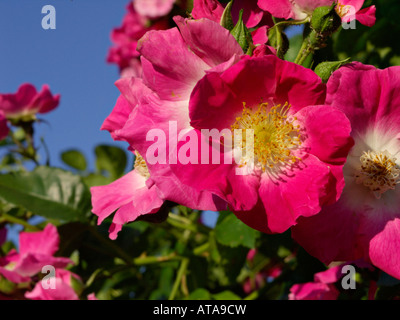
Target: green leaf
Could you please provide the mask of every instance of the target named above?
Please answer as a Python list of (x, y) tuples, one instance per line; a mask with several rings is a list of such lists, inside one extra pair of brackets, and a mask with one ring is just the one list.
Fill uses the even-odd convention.
[(240, 10), (239, 18), (237, 23), (231, 31), (231, 33), (233, 36), (237, 41), (243, 50), (243, 52), (248, 54), (252, 52), (253, 42), (251, 34), (247, 27), (245, 25), (243, 21), (243, 10), (244, 9)]
[(337, 70), (343, 65), (347, 63), (350, 59), (350, 58), (340, 61), (331, 61), (323, 62), (317, 65), (314, 71), (322, 80), (325, 84), (328, 81), (332, 73)]
[(215, 294), (214, 293), (212, 297), (216, 300), (241, 300), (241, 298), (239, 296), (232, 292), (228, 290)]
[(219, 220), (215, 228), (215, 232), (216, 240), (221, 244), (232, 247), (243, 246), (249, 248), (254, 248), (255, 246), (256, 239), (259, 233), (255, 230), (246, 225), (241, 221), (233, 214), (228, 214), (228, 215)]
[(88, 175), (84, 177), (83, 176), (83, 181), (85, 182), (88, 187), (99, 186), (108, 184), (112, 182), (113, 180), (100, 174), (98, 174), (92, 173)]
[(337, 30), (341, 26), (342, 22), (341, 18), (336, 12), (335, 8), (337, 4), (334, 3), (330, 6), (326, 6), (318, 7), (313, 11), (311, 21), (311, 25), (312, 29), (319, 33), (324, 34), (331, 34)]
[(275, 26), (273, 27), (268, 29), (268, 41), (271, 46), (275, 48), (277, 52), (277, 56), (283, 59), (284, 55), (285, 55), (289, 48), (289, 40), (287, 36), (283, 31), (282, 27), (280, 26)]
[(97, 170), (101, 172), (105, 171), (109, 173), (109, 177), (113, 179), (113, 180), (121, 177), (124, 172), (127, 162), (127, 156), (124, 150), (118, 147), (114, 146), (100, 145), (95, 148), (95, 153), (97, 158), (96, 163)]
[(220, 24), (222, 26), (228, 30), (231, 31), (234, 27), (234, 23), (232, 17), (232, 13), (231, 13), (233, 1), (230, 1), (225, 8), (223, 13), (221, 17)]
[(81, 220), (89, 212), (90, 206), (90, 192), (79, 176), (70, 173), (61, 169), (41, 166), (30, 172), (9, 173), (0, 175), (0, 198), (7, 202), (24, 208), (34, 214), (48, 218), (65, 221)]
[(189, 300), (210, 300), (211, 296), (209, 292), (205, 289), (201, 288), (199, 288), (197, 289), (191, 293), (190, 294), (186, 299)]
[(61, 157), (62, 161), (69, 166), (77, 170), (83, 171), (86, 170), (87, 166), (87, 162), (85, 157), (80, 151), (76, 150), (70, 150), (62, 152)]

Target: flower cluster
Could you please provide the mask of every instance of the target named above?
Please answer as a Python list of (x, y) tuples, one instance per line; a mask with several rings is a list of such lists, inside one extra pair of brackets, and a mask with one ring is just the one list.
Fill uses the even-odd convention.
[[(115, 212), (109, 235), (115, 239), (124, 224), (140, 219), (162, 222), (171, 206), (178, 204), (200, 210), (231, 210), (239, 219), (252, 228), (268, 234), (282, 233), (291, 229), (293, 238), (306, 250), (325, 264), (337, 261), (363, 260), (400, 279), (400, 210), (400, 157), (399, 131), (400, 67), (390, 67), (384, 70), (355, 62), (331, 69), (327, 81), (304, 63), (307, 54), (314, 52), (336, 29), (317, 29), (318, 21), (335, 16), (346, 22), (356, 19), (364, 25), (371, 26), (375, 23), (375, 6), (362, 9), (363, 1), (235, 1), (234, 7), (210, 0), (196, 0), (190, 17), (174, 16), (175, 27), (164, 30), (150, 30), (138, 40), (135, 55), (141, 60), (142, 76), (125, 77), (115, 83), (122, 94), (101, 128), (109, 131), (114, 139), (126, 141), (136, 156), (134, 170), (110, 185), (92, 188), (93, 211), (99, 218), (99, 223)], [(272, 31), (280, 33), (277, 25), (311, 23), (311, 29), (317, 36), (308, 40), (295, 62), (284, 60), (277, 47), (268, 39)], [(155, 10), (135, 1), (137, 7), (155, 17)], [(164, 14), (172, 4), (164, 2), (165, 7), (159, 8)], [(329, 282), (320, 282), (318, 286), (330, 289)], [(273, 25), (271, 17), (286, 19)], [(322, 8), (326, 8), (325, 15), (315, 14)], [(299, 295), (299, 288), (295, 288), (292, 295)], [(328, 290), (332, 297), (337, 293)]]
[(23, 123), (32, 122), (36, 120), (36, 114), (38, 113), (43, 114), (51, 111), (59, 105), (60, 95), (52, 95), (48, 85), (43, 85), (41, 90), (39, 93), (31, 83), (23, 83), (18, 89), (16, 93), (0, 94), (0, 140), (4, 139), (7, 135), (9, 131), (8, 123), (16, 125), (20, 125)]
[[(39, 89), (24, 81), (14, 93), (0, 92), (0, 300), (190, 299), (260, 299), (317, 300), (399, 299), (400, 263), (400, 98), (400, 50), (387, 30), (396, 30), (393, 17), (400, 14), (400, 9), (387, 0), (192, 0), (129, 0), (120, 26), (112, 30), (107, 62), (117, 65), (119, 79), (115, 82), (119, 95), (101, 127), (126, 148), (103, 144), (94, 147), (95, 164), (90, 166), (84, 153), (74, 148), (62, 151), (60, 159), (65, 167), (52, 167), (53, 159), (42, 136), (39, 143), (35, 126), (43, 115), (60, 106), (60, 95), (52, 93), (46, 84)], [(126, 171), (130, 156), (133, 161)]]
[[(65, 268), (74, 263), (69, 258), (54, 256), (59, 247), (59, 237), (55, 225), (48, 224), (43, 231), (33, 232), (21, 232), (19, 238), (19, 250), (12, 249), (5, 257), (0, 257), (0, 275), (10, 283), (8, 295), (13, 296), (19, 296), (32, 300), (78, 300), (78, 296), (72, 286), (72, 281), (80, 281), (79, 277)], [(0, 245), (4, 244), (6, 237), (6, 229), (0, 229)], [(2, 297), (0, 294), (0, 299), (7, 299), (7, 295)], [(53, 269), (46, 269), (50, 267)]]

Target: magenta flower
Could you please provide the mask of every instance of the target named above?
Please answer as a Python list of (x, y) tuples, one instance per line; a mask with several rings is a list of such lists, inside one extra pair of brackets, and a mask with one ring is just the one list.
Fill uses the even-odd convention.
[[(262, 21), (269, 26), (273, 26), (273, 22), (269, 13), (262, 11), (257, 4), (257, 0), (235, 0), (232, 7), (232, 14), (234, 24), (238, 21), (240, 9), (243, 9), (243, 21), (248, 28), (252, 28), (258, 25)], [(220, 23), (221, 18), (224, 11), (224, 7), (219, 1), (215, 0), (194, 0), (193, 7), (191, 14), (195, 19), (206, 18), (218, 23)]]
[[(121, 94), (114, 109), (104, 122), (102, 129), (109, 131), (114, 139), (127, 141), (130, 145), (130, 149), (141, 155), (136, 160), (134, 171), (109, 185), (92, 188), (92, 198), (93, 212), (99, 216), (99, 223), (117, 209), (109, 234), (114, 239), (123, 224), (133, 221), (144, 215), (149, 218), (160, 210), (162, 205), (167, 201), (184, 205), (194, 209), (209, 210), (218, 210), (226, 207), (225, 203), (209, 192), (194, 189), (181, 183), (171, 171), (168, 164), (149, 164), (146, 154), (147, 149), (151, 143), (146, 137), (150, 129), (155, 128), (169, 134), (169, 121), (176, 121), (176, 131), (189, 128), (188, 104), (191, 92), (196, 84), (207, 72), (223, 70), (236, 62), (243, 51), (231, 34), (218, 24), (207, 19), (191, 20), (175, 17), (178, 27), (163, 31), (150, 31), (139, 41), (138, 52), (142, 55), (143, 79), (133, 78), (124, 78), (116, 82)], [(219, 46), (222, 41), (224, 46)]]
[[(353, 143), (350, 134), (350, 124), (344, 114), (337, 109), (322, 104), (325, 99), (325, 86), (317, 75), (310, 70), (289, 62), (281, 60), (273, 55), (254, 58), (243, 57), (241, 61), (221, 73), (210, 73), (199, 81), (192, 93), (190, 103), (191, 124), (196, 131), (199, 141), (205, 141), (209, 150), (202, 148), (200, 158), (188, 164), (180, 163), (170, 166), (183, 183), (198, 189), (211, 191), (228, 203), (231, 209), (244, 223), (257, 230), (269, 233), (283, 232), (296, 223), (298, 217), (317, 214), (324, 203), (337, 201), (344, 184), (342, 169), (348, 151)], [(217, 145), (212, 146), (200, 131), (216, 129), (225, 136), (232, 134), (232, 130), (248, 130), (254, 139), (254, 152), (247, 154), (245, 150), (246, 138), (239, 136), (243, 144), (230, 150), (218, 136)], [(203, 160), (204, 154), (208, 154), (209, 158)]]
[(135, 0), (134, 2), (133, 0), (133, 5), (137, 13), (138, 13), (143, 16), (153, 19), (161, 17), (167, 15), (172, 9), (175, 2), (175, 0)]
[(19, 87), (16, 93), (4, 94), (0, 94), (0, 111), (3, 112), (7, 119), (14, 119), (31, 120), (35, 119), (35, 115), (38, 113), (46, 113), (51, 111), (58, 106), (60, 98), (59, 94), (53, 96), (47, 85), (43, 85), (42, 89), (39, 93), (34, 86), (26, 82)]
[(338, 265), (340, 266), (333, 267), (322, 272), (316, 273), (314, 276), (314, 281), (305, 283), (297, 284), (293, 285), (290, 289), (289, 300), (337, 300), (339, 293), (338, 289), (336, 288), (335, 283), (344, 275), (341, 273), (342, 265)]
[(7, 229), (5, 228), (1, 228), (0, 231), (0, 246), (1, 246), (5, 243), (7, 235)]
[(0, 110), (0, 141), (4, 139), (8, 135), (9, 131), (9, 129), (7, 125), (7, 120), (5, 116), (3, 111)]
[(303, 20), (311, 16), (314, 10), (318, 7), (331, 5), (335, 2), (337, 2), (336, 9), (337, 13), (341, 17), (343, 22), (347, 22), (356, 19), (361, 23), (367, 26), (373, 26), (376, 20), (375, 15), (376, 8), (374, 5), (364, 9), (361, 9), (365, 0), (339, 0), (341, 1), (326, 0), (258, 0), (258, 4), (260, 8), (271, 13), (274, 17), (288, 19)]
[(67, 270), (60, 269), (56, 269), (55, 275), (55, 279), (54, 288), (49, 288), (45, 289), (40, 281), (36, 284), (32, 291), (25, 293), (25, 298), (32, 300), (79, 300), (79, 298), (72, 286), (72, 276), (80, 280), (78, 276), (71, 272)]
[(126, 77), (130, 76), (141, 77), (141, 65), (139, 59), (140, 54), (136, 49), (139, 40), (147, 31), (152, 30), (166, 29), (170, 26), (166, 19), (161, 19), (153, 23), (147, 17), (140, 14), (135, 10), (134, 6), (131, 1), (127, 7), (127, 12), (123, 19), (122, 25), (119, 27), (114, 29), (111, 34), (111, 39), (113, 43), (113, 47), (108, 51), (107, 62), (117, 64), (122, 76)]
[(346, 184), (341, 197), (337, 203), (324, 207), (321, 213), (314, 217), (300, 220), (298, 225), (293, 228), (293, 237), (311, 254), (325, 263), (335, 261), (363, 259), (400, 280), (400, 189), (397, 185), (400, 180), (399, 135), (400, 111), (398, 107), (400, 103), (400, 67), (392, 67), (382, 70), (356, 62), (340, 69), (333, 74), (328, 83), (328, 93), (326, 103), (343, 111), (351, 121), (352, 133), (355, 143), (348, 156), (343, 170)]
[(0, 261), (0, 274), (12, 282), (17, 283), (30, 281), (31, 277), (41, 272), (44, 265), (51, 265), (56, 268), (63, 268), (72, 263), (72, 262), (69, 258), (61, 257), (54, 257), (55, 252), (58, 250), (59, 238), (56, 227), (50, 224), (48, 224), (43, 231), (37, 232), (21, 232), (19, 240), (19, 252), (12, 250)]
[(122, 225), (136, 220), (142, 215), (158, 213), (164, 201), (159, 197), (156, 186), (146, 187), (146, 181), (149, 176), (148, 170), (141, 156), (136, 154), (135, 169), (123, 177), (106, 186), (91, 187), (93, 212), (99, 217), (98, 224), (100, 224), (111, 214), (116, 211), (111, 225), (109, 231), (111, 239), (116, 239), (118, 232), (122, 229)]

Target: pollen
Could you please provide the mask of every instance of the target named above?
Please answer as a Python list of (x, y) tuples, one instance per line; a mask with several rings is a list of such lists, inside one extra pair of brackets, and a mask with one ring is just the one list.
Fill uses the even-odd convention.
[(256, 108), (248, 108), (244, 102), (241, 116), (237, 117), (235, 122), (231, 127), (233, 130), (238, 129), (243, 129), (243, 138), (242, 145), (244, 149), (246, 144), (245, 137), (245, 133), (246, 129), (252, 129), (254, 132), (254, 160), (256, 165), (264, 172), (281, 168), (295, 163), (301, 159), (292, 154), (292, 150), (296, 149), (301, 146), (300, 126), (293, 123), (298, 119), (287, 116), (291, 106), (288, 102), (283, 105), (276, 105), (269, 107), (268, 103), (262, 103)]
[(396, 162), (397, 159), (393, 157), (388, 151), (381, 152), (367, 151), (360, 157), (361, 167), (356, 173), (355, 177), (358, 184), (362, 184), (372, 191), (378, 200), (386, 191), (395, 189), (396, 185), (400, 183), (400, 169)]
[(338, 2), (335, 8), (336, 11), (338, 15), (342, 18), (350, 11), (351, 7), (352, 6), (346, 5), (344, 5)]
[(150, 177), (150, 176), (147, 165), (145, 161), (141, 155), (136, 151), (135, 150), (136, 159), (135, 157), (134, 169), (141, 175), (146, 178), (146, 179)]

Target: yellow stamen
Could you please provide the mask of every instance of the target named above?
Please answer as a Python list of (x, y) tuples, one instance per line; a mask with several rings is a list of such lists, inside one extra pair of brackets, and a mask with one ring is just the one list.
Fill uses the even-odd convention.
[(338, 15), (342, 18), (347, 14), (348, 14), (348, 13), (351, 8), (352, 7), (348, 5), (344, 5), (338, 2), (335, 8), (336, 11)]
[(147, 165), (145, 161), (141, 155), (136, 151), (135, 152), (136, 157), (135, 160), (134, 169), (141, 175), (146, 178), (146, 179), (150, 177), (150, 176)]
[[(293, 123), (297, 118), (288, 119), (288, 112), (291, 107), (288, 103), (268, 107), (268, 103), (261, 103), (257, 109), (248, 108), (244, 102), (243, 107), (242, 115), (236, 118), (235, 123), (231, 126), (232, 130), (238, 129), (250, 129), (254, 130), (254, 156), (255, 164), (265, 172), (265, 171), (296, 163), (300, 159), (292, 154), (292, 150), (296, 149), (301, 145), (300, 126)], [(245, 149), (245, 138), (246, 134), (244, 130), (243, 135), (242, 148)]]
[(382, 152), (367, 151), (360, 157), (361, 167), (355, 174), (356, 182), (369, 188), (374, 193), (375, 197), (379, 199), (383, 193), (389, 190), (393, 190), (400, 181), (400, 169), (396, 162), (396, 158), (386, 151)]

